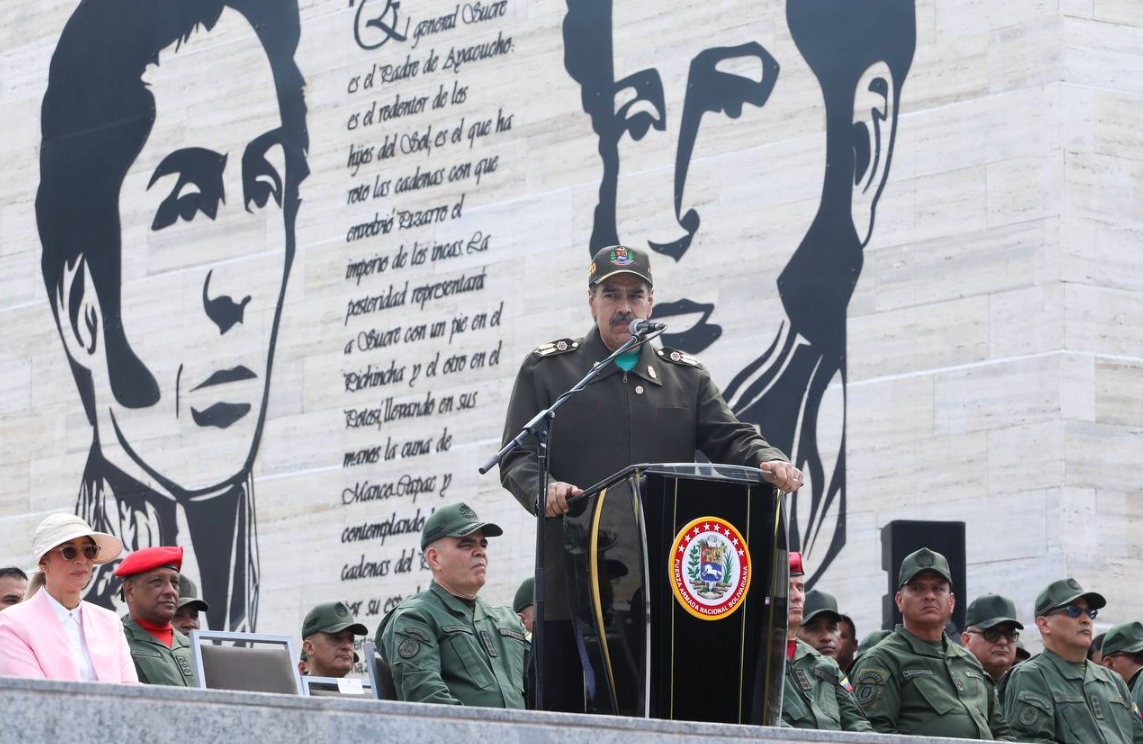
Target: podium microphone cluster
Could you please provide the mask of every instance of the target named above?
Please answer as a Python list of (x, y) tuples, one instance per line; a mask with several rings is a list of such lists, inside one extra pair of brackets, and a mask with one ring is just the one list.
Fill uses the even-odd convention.
[(629, 334), (633, 337), (639, 338), (648, 335), (649, 333), (662, 331), (666, 329), (666, 324), (658, 321), (637, 319), (631, 322), (629, 326)]

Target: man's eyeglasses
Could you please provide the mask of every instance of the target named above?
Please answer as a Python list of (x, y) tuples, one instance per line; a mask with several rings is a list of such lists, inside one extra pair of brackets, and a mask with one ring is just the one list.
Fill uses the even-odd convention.
[(65, 561), (74, 561), (81, 550), (84, 557), (90, 560), (94, 560), (98, 555), (101, 549), (96, 545), (86, 545), (80, 548), (70, 545), (63, 546), (51, 549), (59, 553)]
[(1055, 609), (1047, 613), (1048, 615), (1066, 613), (1069, 618), (1076, 619), (1085, 614), (1092, 620), (1096, 619), (1098, 613), (1098, 609), (1084, 609), (1074, 605), (1066, 605), (1066, 606)]
[(1020, 635), (1019, 630), (1014, 628), (1004, 631), (994, 628), (982, 630), (973, 630), (971, 629), (964, 631), (971, 634), (981, 635), (988, 643), (996, 643), (1002, 637), (1006, 638), (1009, 642), (1014, 643), (1019, 639)]

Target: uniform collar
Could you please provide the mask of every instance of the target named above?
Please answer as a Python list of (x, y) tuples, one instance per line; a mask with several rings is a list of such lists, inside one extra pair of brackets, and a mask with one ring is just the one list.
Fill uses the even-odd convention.
[[(649, 342), (639, 346), (640, 355), (637, 364), (629, 373), (653, 385), (662, 386), (661, 377), (661, 365)], [(612, 353), (603, 342), (598, 327), (593, 327), (588, 335), (584, 338), (583, 350), (593, 364), (600, 363)], [(612, 362), (595, 380), (603, 379), (613, 374), (621, 373), (623, 371)]]
[[(1044, 648), (1043, 655), (1046, 659), (1050, 661), (1065, 678), (1075, 680), (1084, 680), (1086, 668), (1082, 671), (1076, 668), (1076, 664), (1067, 661), (1049, 649)], [(1085, 659), (1085, 668), (1087, 663)]]
[(467, 617), (472, 616), (474, 620), (483, 617), (486, 613), (483, 601), (478, 596), (471, 607), (462, 599), (450, 593), (434, 581), (430, 585), (430, 589), (451, 612), (459, 616)]
[(800, 639), (796, 639), (795, 651), (793, 660), (796, 661), (815, 654), (816, 650), (811, 646)]
[[(152, 644), (165, 649), (168, 647), (144, 628), (133, 618), (128, 615), (123, 618), (124, 631), (133, 639), (139, 642)], [(189, 638), (176, 628), (172, 626), (173, 632), (171, 650), (190, 646)]]
[[(911, 632), (903, 625), (898, 625), (897, 629), (899, 634), (917, 655), (940, 658), (956, 655), (943, 633), (940, 641), (936, 642), (923, 639)], [(941, 651), (937, 651), (934, 647), (934, 643), (939, 643)]]

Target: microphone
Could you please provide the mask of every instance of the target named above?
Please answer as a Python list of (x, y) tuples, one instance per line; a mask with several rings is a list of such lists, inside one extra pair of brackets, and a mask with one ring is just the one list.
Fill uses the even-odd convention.
[(666, 329), (666, 324), (658, 321), (635, 319), (629, 324), (629, 334), (634, 337), (640, 337), (645, 336), (649, 333), (662, 331)]

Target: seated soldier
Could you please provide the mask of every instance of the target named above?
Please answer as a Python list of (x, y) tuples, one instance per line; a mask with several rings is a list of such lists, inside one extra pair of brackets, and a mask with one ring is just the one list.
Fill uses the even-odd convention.
[(427, 590), (406, 599), (383, 619), (376, 635), (377, 646), (390, 667), (399, 699), (407, 701), (508, 708), (524, 708), (524, 684), (529, 646), (522, 623), (509, 607), (493, 607), (476, 595), (485, 583), (488, 563), (487, 538), (504, 534), (498, 525), (480, 521), (473, 509), (462, 503), (440, 508), (425, 522), (420, 544), (434, 578)]
[(113, 574), (123, 578), (122, 592), (129, 609), (128, 616), (122, 619), (125, 633), (140, 683), (191, 687), (195, 686), (189, 639), (172, 625), (179, 597), (179, 576), (183, 555), (183, 547), (151, 547), (137, 550), (125, 558)]
[(302, 630), (302, 659), (306, 665), (304, 673), (312, 676), (342, 678), (350, 673), (357, 658), (354, 648), (355, 637), (368, 635), (367, 627), (357, 622), (349, 607), (342, 602), (327, 602), (314, 607), (304, 619)]

